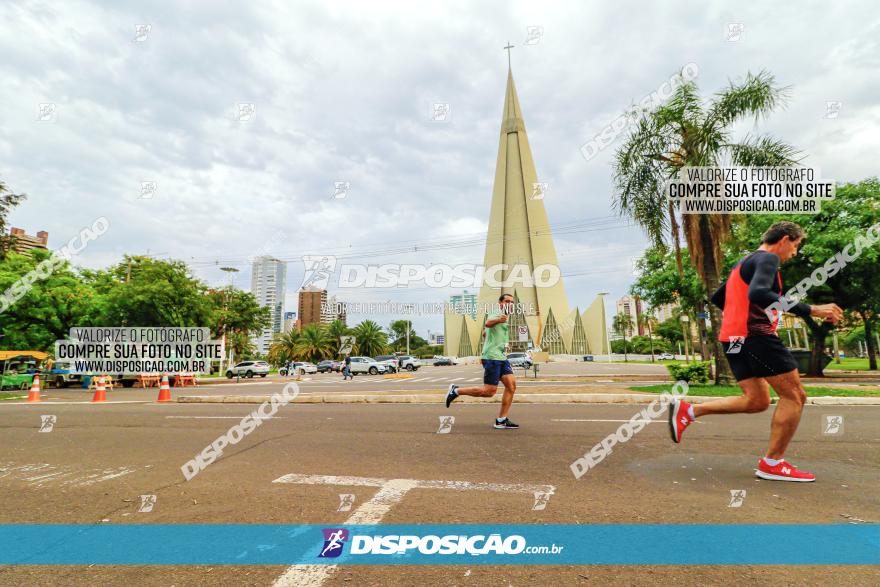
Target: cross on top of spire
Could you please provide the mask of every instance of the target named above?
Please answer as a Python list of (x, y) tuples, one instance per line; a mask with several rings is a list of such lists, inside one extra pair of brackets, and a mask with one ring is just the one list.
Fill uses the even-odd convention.
[(510, 49), (514, 48), (514, 46), (510, 44), (509, 40), (508, 43), (504, 48), (508, 53), (508, 60), (509, 68), (511, 67), (510, 50)]

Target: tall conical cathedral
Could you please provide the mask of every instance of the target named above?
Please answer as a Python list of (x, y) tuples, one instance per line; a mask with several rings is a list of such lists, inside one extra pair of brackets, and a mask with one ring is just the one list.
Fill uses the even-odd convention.
[[(444, 353), (451, 356), (473, 356), (481, 353), (483, 324), (486, 318), (486, 309), (496, 303), (501, 293), (511, 293), (525, 311), (510, 318), (510, 351), (525, 351), (536, 347), (553, 354), (607, 354), (605, 315), (603, 301), (599, 296), (582, 314), (578, 307), (570, 308), (561, 276), (555, 279), (553, 273), (559, 274), (556, 252), (544, 205), (542, 184), (538, 180), (512, 73), (509, 68), (501, 126), (500, 137), (484, 261), (484, 278), (479, 297), (476, 318), (468, 311), (447, 311), (444, 317), (445, 336)], [(535, 268), (539, 268), (538, 279), (522, 279), (525, 265), (529, 276), (535, 276)]]

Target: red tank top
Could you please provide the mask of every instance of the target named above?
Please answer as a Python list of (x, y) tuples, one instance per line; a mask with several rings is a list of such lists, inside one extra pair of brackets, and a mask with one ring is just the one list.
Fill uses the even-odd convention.
[[(718, 340), (724, 342), (728, 342), (733, 338), (743, 338), (751, 336), (758, 336), (775, 335), (782, 314), (774, 308), (772, 323), (764, 309), (751, 302), (748, 297), (749, 284), (744, 280), (741, 274), (742, 260), (733, 269), (730, 274), (725, 287), (725, 296), (721, 327)], [(780, 274), (777, 270), (777, 279), (780, 291), (782, 291), (782, 282)]]

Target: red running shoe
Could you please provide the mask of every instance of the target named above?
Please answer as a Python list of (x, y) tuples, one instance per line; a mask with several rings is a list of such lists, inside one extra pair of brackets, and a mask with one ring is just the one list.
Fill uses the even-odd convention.
[(692, 404), (676, 398), (671, 405), (669, 411), (669, 426), (672, 439), (675, 443), (679, 443), (684, 430), (694, 421), (689, 415), (689, 409)]
[(781, 459), (775, 466), (771, 466), (765, 462), (763, 458), (759, 461), (758, 467), (756, 470), (756, 476), (763, 479), (780, 481), (801, 482), (814, 482), (817, 478), (811, 473), (799, 471), (795, 466)]

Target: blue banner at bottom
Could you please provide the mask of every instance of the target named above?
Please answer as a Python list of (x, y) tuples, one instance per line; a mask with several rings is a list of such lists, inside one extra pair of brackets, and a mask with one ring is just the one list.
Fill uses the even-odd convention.
[(685, 564), (714, 565), (791, 565), (810, 564), (829, 565), (880, 564), (880, 525), (422, 525), (142, 525), (33, 525), (0, 525), (0, 564), (52, 565), (65, 564), (150, 565), (403, 564), (644, 565)]

